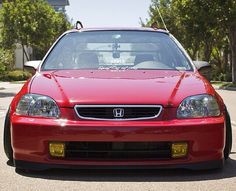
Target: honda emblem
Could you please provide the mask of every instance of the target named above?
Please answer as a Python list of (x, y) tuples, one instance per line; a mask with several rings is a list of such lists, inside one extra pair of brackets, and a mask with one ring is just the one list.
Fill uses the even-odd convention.
[(124, 109), (122, 108), (114, 108), (113, 110), (113, 114), (115, 118), (120, 118), (124, 117)]

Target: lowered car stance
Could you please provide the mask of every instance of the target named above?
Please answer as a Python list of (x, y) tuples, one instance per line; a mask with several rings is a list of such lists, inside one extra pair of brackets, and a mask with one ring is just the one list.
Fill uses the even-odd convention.
[(67, 31), (59, 38), (48, 52), (42, 61), (34, 61), (28, 62), (24, 65), (36, 69), (35, 75), (27, 81), (11, 103), (5, 120), (4, 131), (4, 148), (7, 156), (17, 169), (26, 169), (43, 170), (53, 168), (147, 168), (171, 168), (204, 169), (222, 168), (225, 160), (229, 157), (232, 143), (232, 134), (229, 114), (222, 99), (217, 93), (206, 78), (209, 70), (209, 65), (204, 62), (193, 62), (178, 41), (168, 32), (164, 30), (148, 28), (116, 28), (88, 29), (83, 28)]

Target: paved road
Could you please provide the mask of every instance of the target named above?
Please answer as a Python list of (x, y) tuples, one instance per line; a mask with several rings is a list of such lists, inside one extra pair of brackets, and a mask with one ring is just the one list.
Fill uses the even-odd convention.
[(233, 123), (235, 127), (236, 125), (236, 91), (231, 91), (221, 90), (217, 90), (219, 94), (223, 97), (225, 103), (229, 111), (231, 118), (232, 123)]
[[(173, 170), (125, 171), (114, 171), (109, 170), (103, 171), (95, 171), (59, 170), (55, 170), (33, 173), (17, 173), (14, 168), (7, 165), (7, 160), (3, 151), (2, 141), (3, 123), (5, 113), (14, 93), (20, 89), (21, 85), (13, 85), (5, 84), (6, 90), (0, 90), (0, 170), (0, 191), (11, 190), (21, 190), (26, 191), (31, 190), (35, 191), (40, 190), (44, 191), (61, 190), (99, 191), (104, 190), (110, 191), (117, 190), (128, 191), (126, 190), (139, 191), (146, 191), (163, 190), (167, 191), (172, 190), (176, 191), (185, 190), (189, 191), (212, 190), (216, 191), (220, 190), (225, 191), (236, 191), (236, 141), (234, 141), (231, 157), (227, 162), (223, 170), (199, 171), (195, 172), (184, 170)], [(236, 121), (236, 92), (226, 91), (221, 90), (219, 92), (223, 97), (230, 112), (232, 117), (232, 121)], [(236, 126), (233, 129), (233, 136), (236, 137)]]

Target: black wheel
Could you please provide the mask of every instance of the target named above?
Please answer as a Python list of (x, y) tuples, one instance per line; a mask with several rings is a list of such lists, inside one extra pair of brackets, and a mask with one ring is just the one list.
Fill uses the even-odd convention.
[(230, 116), (226, 108), (226, 117), (225, 115), (226, 119), (226, 139), (224, 151), (224, 156), (225, 160), (228, 159), (232, 148), (232, 132), (231, 121)]
[(5, 118), (4, 129), (4, 150), (6, 155), (9, 160), (9, 162), (13, 162), (13, 151), (11, 145), (11, 139), (10, 124), (10, 110), (8, 110), (8, 111)]

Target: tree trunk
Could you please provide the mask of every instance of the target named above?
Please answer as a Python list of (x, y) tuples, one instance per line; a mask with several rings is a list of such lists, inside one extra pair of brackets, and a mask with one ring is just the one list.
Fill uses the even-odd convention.
[(230, 42), (231, 46), (232, 58), (232, 82), (236, 83), (236, 26), (234, 26), (230, 28)]
[(209, 43), (205, 41), (204, 54), (204, 61), (205, 61), (209, 62), (211, 54), (211, 47)]
[(188, 52), (190, 56), (193, 60), (198, 60), (199, 57), (198, 56), (199, 44), (195, 45), (197, 44), (195, 44), (192, 49), (192, 53), (191, 51), (188, 51)]
[(229, 69), (231, 73), (232, 71), (232, 51), (230, 51), (229, 54)]
[(227, 73), (228, 72), (229, 64), (229, 50), (228, 52), (229, 48), (227, 44), (225, 48), (223, 51), (223, 64), (224, 72)]

